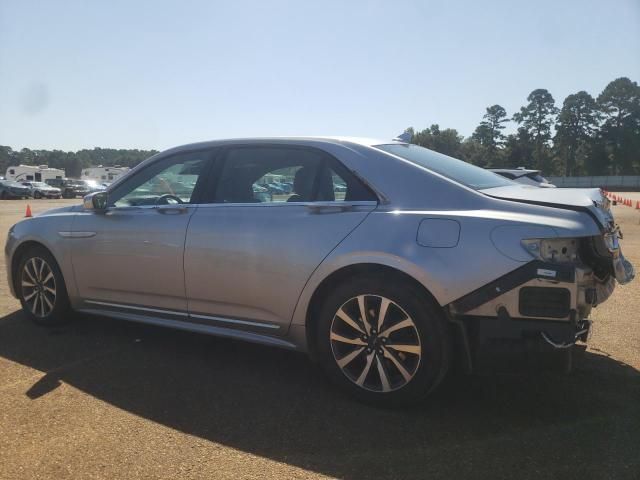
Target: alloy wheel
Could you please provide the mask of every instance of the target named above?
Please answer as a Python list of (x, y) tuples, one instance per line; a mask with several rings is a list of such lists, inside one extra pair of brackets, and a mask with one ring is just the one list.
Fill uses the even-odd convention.
[(43, 259), (39, 257), (32, 257), (24, 264), (21, 278), (22, 296), (23, 301), (35, 316), (41, 318), (45, 317), (53, 311), (56, 300), (56, 283), (54, 274), (48, 263)]
[(335, 314), (331, 324), (330, 335), (331, 348), (336, 363), (345, 376), (358, 386), (364, 389), (376, 392), (389, 392), (400, 389), (409, 383), (415, 375), (420, 365), (422, 354), (420, 338), (415, 322), (398, 304), (386, 297), (370, 294), (364, 294), (350, 299), (343, 304)]

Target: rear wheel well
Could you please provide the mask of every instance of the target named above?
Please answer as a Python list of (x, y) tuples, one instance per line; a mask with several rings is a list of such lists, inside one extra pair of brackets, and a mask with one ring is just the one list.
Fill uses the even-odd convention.
[(324, 302), (331, 290), (341, 283), (346, 281), (351, 278), (358, 276), (364, 276), (376, 274), (384, 274), (392, 282), (405, 282), (413, 285), (426, 296), (430, 298), (435, 304), (439, 305), (431, 293), (419, 282), (413, 277), (401, 271), (394, 268), (379, 264), (357, 264), (344, 267), (334, 272), (324, 279), (316, 289), (311, 297), (306, 314), (306, 338), (308, 351), (312, 359), (316, 359), (316, 328), (313, 328), (313, 324)]

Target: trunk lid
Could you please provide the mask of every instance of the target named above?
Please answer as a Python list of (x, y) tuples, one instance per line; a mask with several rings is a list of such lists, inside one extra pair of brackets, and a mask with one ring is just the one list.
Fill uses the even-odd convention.
[(600, 228), (606, 230), (612, 227), (613, 218), (608, 210), (603, 207), (604, 198), (599, 188), (541, 188), (533, 186), (515, 184), (507, 186), (497, 187), (481, 190), (482, 193), (495, 198), (506, 200), (572, 210), (582, 211), (588, 214), (598, 223)]

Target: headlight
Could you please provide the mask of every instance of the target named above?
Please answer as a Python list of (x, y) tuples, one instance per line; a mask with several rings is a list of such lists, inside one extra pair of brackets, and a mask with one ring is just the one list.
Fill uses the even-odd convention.
[(575, 263), (577, 260), (578, 241), (574, 238), (551, 238), (549, 239), (525, 239), (521, 241), (523, 246), (533, 257), (547, 262), (558, 263)]

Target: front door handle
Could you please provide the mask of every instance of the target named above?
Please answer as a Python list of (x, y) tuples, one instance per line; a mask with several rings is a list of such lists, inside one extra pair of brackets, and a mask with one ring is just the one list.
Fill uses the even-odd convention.
[(187, 207), (178, 205), (164, 205), (156, 207), (157, 212), (163, 214), (167, 215), (171, 215), (182, 214), (187, 212)]

